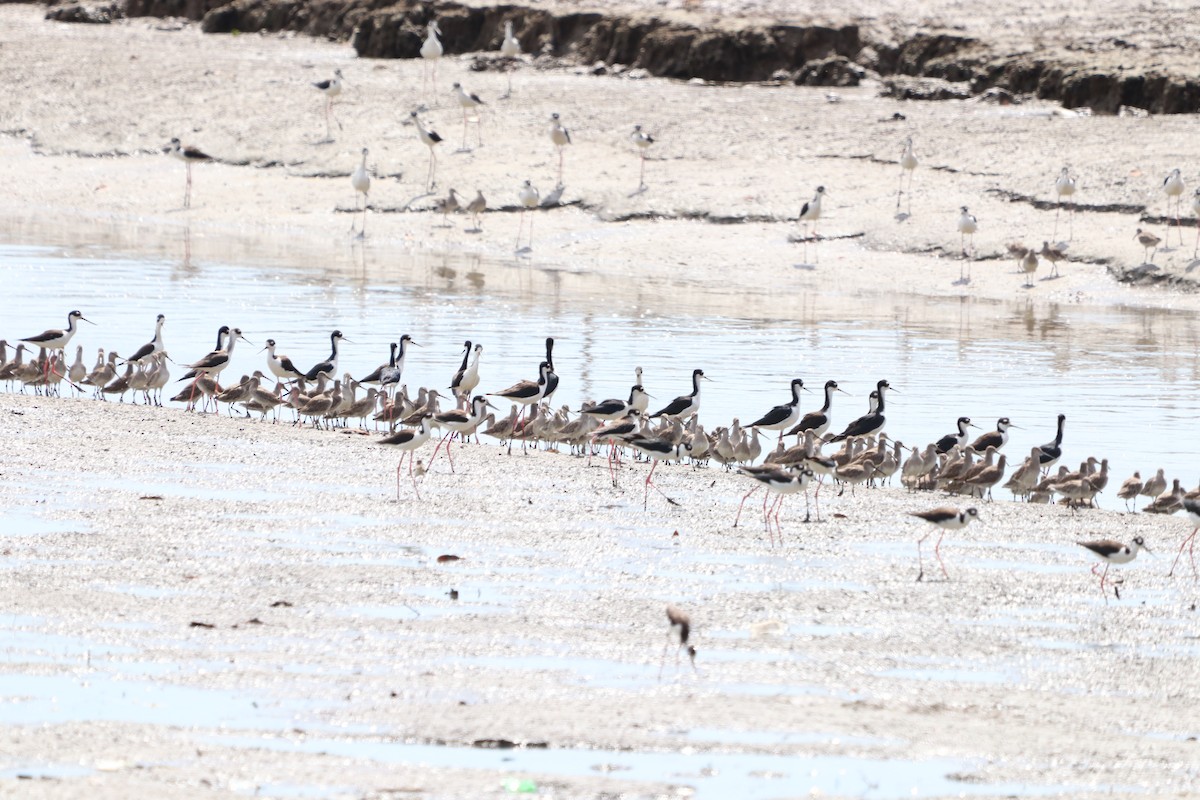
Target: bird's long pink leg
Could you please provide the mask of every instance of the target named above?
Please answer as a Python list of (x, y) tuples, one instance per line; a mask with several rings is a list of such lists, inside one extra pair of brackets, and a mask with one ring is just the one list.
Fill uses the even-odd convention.
[(943, 572), (944, 577), (948, 579), (948, 573), (940, 555), (940, 545), (944, 536), (944, 530), (939, 535), (935, 548), (935, 555)]
[(652, 484), (652, 477), (658, 462), (657, 460), (653, 460), (652, 467), (645, 480), (644, 493), (644, 511), (648, 505), (648, 493), (649, 489)]
[(397, 502), (400, 498), (400, 490), (401, 470), (403, 463), (405, 454), (403, 451), (401, 457), (398, 463), (396, 474)]
[(421, 499), (418, 488), (415, 475), (413, 471), (413, 464), (415, 456), (415, 451), (409, 451), (410, 480), (411, 479), (415, 494), (418, 500)]
[(755, 486), (743, 496), (737, 513), (733, 527), (736, 528), (740, 519), (740, 515), (743, 510), (744, 504), (749, 497), (757, 491), (759, 487)]

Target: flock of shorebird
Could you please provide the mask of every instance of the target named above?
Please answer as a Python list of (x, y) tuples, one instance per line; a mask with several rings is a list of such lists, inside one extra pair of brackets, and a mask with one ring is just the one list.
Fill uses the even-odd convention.
[[(297, 423), (325, 429), (355, 420), (365, 429), (369, 418), (390, 428), (379, 443), (402, 451), (396, 474), (398, 500), (405, 458), (414, 493), (420, 498), (417, 479), (425, 473), (444, 444), (451, 471), (450, 441), (482, 433), (500, 440), (511, 454), (514, 441), (557, 449), (564, 445), (587, 457), (606, 450), (608, 477), (616, 487), (623, 453), (629, 451), (652, 463), (644, 481), (643, 506), (647, 507), (651, 487), (673, 504), (652, 479), (659, 462), (717, 463), (738, 470), (756, 483), (743, 497), (733, 524), (737, 527), (746, 499), (764, 487), (762, 514), (771, 543), (782, 536), (779, 514), (785, 496), (804, 493), (807, 521), (820, 518), (820, 490), (826, 478), (846, 488), (889, 482), (894, 475), (911, 491), (940, 491), (989, 501), (997, 485), (1030, 502), (1048, 503), (1057, 498), (1072, 509), (1090, 506), (1109, 483), (1109, 460), (1090, 457), (1074, 472), (1063, 466), (1049, 473), (1061, 458), (1066, 415), (1058, 414), (1055, 438), (1033, 449), (1010, 475), (1004, 448), (1015, 425), (1005, 416), (990, 430), (971, 438), (972, 419), (958, 417), (954, 431), (922, 447), (907, 447), (884, 432), (890, 383), (881, 379), (869, 396), (869, 410), (834, 433), (832, 407), (836, 394), (843, 393), (834, 379), (824, 382), (822, 406), (804, 414), (801, 408), (802, 378), (790, 381), (790, 398), (744, 427), (738, 419), (709, 433), (699, 422), (704, 371), (693, 370), (691, 390), (652, 412), (640, 366), (627, 396), (583, 404), (577, 412), (549, 405), (559, 383), (553, 360), (553, 339), (548, 337), (536, 377), (487, 394), (473, 394), (480, 383), (481, 344), (465, 341), (460, 364), (443, 388), (421, 388), (413, 398), (402, 381), (410, 347), (419, 345), (406, 334), (390, 346), (390, 359), (359, 379), (339, 371), (339, 346), (348, 340), (337, 329), (330, 334), (330, 356), (305, 369), (265, 340), (266, 367), (221, 386), (220, 378), (232, 362), (235, 346), (246, 338), (240, 329), (221, 325), (214, 350), (186, 365), (183, 389), (170, 399), (190, 409), (225, 406), (264, 418), (287, 405)], [(126, 358), (101, 349), (91, 370), (84, 361), (82, 344), (76, 346), (74, 362), (67, 364), (66, 351), (86, 317), (71, 310), (65, 327), (22, 338), (9, 361), (7, 341), (0, 341), (0, 380), (49, 395), (59, 393), (63, 382), (81, 395), (89, 386), (97, 398), (133, 396), (161, 406), (163, 391), (171, 379), (163, 334), (165, 315), (157, 316), (153, 337)], [(1116, 492), (1129, 508), (1141, 496), (1152, 498), (1143, 511), (1166, 514), (1183, 511), (1197, 526), (1181, 545), (1170, 574), (1187, 548), (1195, 576), (1194, 545), (1200, 526), (1200, 489), (1185, 491), (1177, 478), (1169, 488), (1162, 469), (1145, 482), (1137, 472)], [(944, 576), (948, 574), (939, 552), (942, 535), (980, 518), (977, 509), (945, 507), (915, 514), (938, 529), (934, 551)], [(1130, 546), (1117, 542), (1081, 543), (1111, 564), (1131, 560), (1145, 543), (1137, 539)], [(427, 465), (414, 459), (437, 430), (441, 436)], [(491, 398), (512, 403), (510, 414), (498, 419)], [(917, 542), (920, 580), (924, 575), (921, 537)], [(778, 434), (773, 451), (760, 437)], [(837, 452), (823, 453), (824, 447), (841, 443)], [(37, 357), (24, 359), (36, 347)]]

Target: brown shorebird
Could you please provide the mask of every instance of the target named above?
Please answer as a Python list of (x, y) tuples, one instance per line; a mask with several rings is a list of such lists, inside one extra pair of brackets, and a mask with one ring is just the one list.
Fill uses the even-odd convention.
[(1157, 251), (1158, 247), (1162, 240), (1157, 236), (1151, 233), (1146, 232), (1139, 228), (1135, 233), (1135, 237), (1144, 248), (1144, 255), (1147, 263), (1153, 264), (1153, 253)]
[(691, 621), (689, 615), (674, 605), (667, 607), (666, 614), (669, 622), (668, 639), (664, 647), (662, 659), (660, 666), (659, 679), (661, 679), (668, 648), (672, 640), (678, 640), (676, 663), (678, 667), (680, 653), (685, 647), (694, 671), (695, 669), (696, 648), (688, 643), (691, 629)]

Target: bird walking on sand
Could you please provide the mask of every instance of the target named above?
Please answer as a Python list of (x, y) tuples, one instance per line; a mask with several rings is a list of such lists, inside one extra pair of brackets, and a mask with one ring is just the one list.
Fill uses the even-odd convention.
[(562, 123), (559, 113), (555, 112), (550, 115), (550, 125), (548, 131), (549, 138), (558, 151), (558, 174), (557, 187), (564, 186), (563, 177), (564, 147), (572, 143), (569, 131)]
[[(816, 227), (822, 213), (822, 199), (827, 193), (824, 186), (818, 186), (812, 199), (803, 204), (798, 214), (798, 223), (803, 225), (802, 241), (804, 245), (804, 257), (807, 261), (807, 245), (810, 240), (817, 242), (820, 238)], [(819, 258), (819, 250), (814, 257), (814, 262)], [(812, 228), (811, 237), (809, 228), (810, 224)]]
[[(74, 310), (68, 313), (68, 326), (66, 330), (56, 329), (49, 329), (39, 334), (18, 340), (49, 351), (55, 350), (63, 352), (77, 331), (77, 322), (82, 321), (95, 324), (84, 317), (80, 311)], [(43, 379), (47, 379), (49, 375), (50, 359), (46, 358)]]
[(478, 233), (482, 231), (480, 217), (487, 207), (486, 200), (481, 190), (477, 190), (477, 195), (466, 207), (466, 212), (472, 217), (472, 227), (467, 230), (470, 232)]
[(190, 209), (192, 182), (192, 163), (213, 161), (212, 157), (195, 147), (188, 145), (183, 145), (179, 138), (172, 138), (165, 149), (171, 156), (183, 161), (186, 167), (186, 181), (183, 208)]
[(400, 475), (405, 455), (409, 456), (410, 477), (417, 499), (421, 499), (417, 485), (413, 462), (415, 451), (429, 441), (431, 432), (429, 426), (429, 418), (433, 415), (425, 414), (420, 419), (418, 427), (414, 429), (406, 429), (378, 440), (379, 444), (394, 446), (402, 451), (401, 458), (397, 467), (397, 501), (400, 496)]
[(420, 54), (424, 62), (423, 81), (422, 92), (426, 91), (430, 77), (431, 65), (432, 67), (432, 83), (436, 88), (437, 65), (444, 51), (439, 38), (441, 32), (437, 20), (433, 19), (427, 25), (427, 33), (420, 49)]
[(918, 165), (918, 161), (914, 153), (912, 136), (905, 140), (899, 163), (901, 168), (900, 181), (898, 188), (896, 207), (898, 211), (901, 204), (901, 197), (903, 190), (905, 173), (908, 173), (909, 194), (908, 211), (911, 212), (911, 199), (912, 183), (915, 170)]
[[(1136, 501), (1144, 486), (1144, 484), (1140, 476), (1140, 472), (1136, 471), (1133, 475), (1125, 480), (1117, 492), (1117, 496), (1125, 501), (1127, 510), (1136, 511)], [(1129, 507), (1132, 500), (1132, 509)]]
[(669, 624), (668, 634), (660, 665), (659, 679), (661, 680), (668, 649), (672, 641), (677, 641), (676, 664), (678, 668), (680, 654), (685, 647), (694, 671), (695, 669), (696, 648), (688, 643), (691, 629), (691, 621), (689, 615), (674, 605), (667, 607), (666, 612)]
[(1107, 605), (1108, 601), (1104, 586), (1109, 567), (1113, 564), (1125, 564), (1135, 560), (1140, 548), (1151, 552), (1140, 535), (1132, 540), (1131, 546), (1112, 540), (1078, 541), (1076, 543), (1090, 551), (1098, 558), (1105, 562), (1103, 573), (1097, 573), (1100, 564), (1093, 565), (1092, 573), (1100, 576), (1100, 589)]
[(968, 257), (967, 239), (970, 239), (971, 250), (974, 250), (973, 236), (977, 232), (978, 226), (977, 219), (974, 215), (970, 214), (967, 206), (960, 206), (960, 216), (957, 222), (957, 229), (960, 234), (960, 238), (961, 252), (964, 259)]
[(644, 180), (645, 172), (646, 153), (649, 147), (655, 143), (654, 137), (643, 129), (642, 124), (635, 124), (632, 132), (630, 135), (630, 139), (638, 150), (640, 165), (640, 171), (638, 189), (644, 189), (646, 185)]
[(1181, 543), (1177, 556), (1167, 577), (1173, 577), (1174, 570), (1186, 546), (1189, 551), (1189, 556), (1194, 578), (1198, 575), (1194, 557), (1194, 551), (1195, 541), (1200, 530), (1200, 499), (1184, 496), (1182, 500), (1182, 505), (1181, 509), (1195, 526), (1193, 531)]
[(438, 199), (435, 203), (435, 210), (443, 215), (444, 224), (440, 227), (452, 227), (448, 220), (449, 215), (458, 211), (461, 205), (455, 189), (450, 188), (447, 197)]
[(1055, 182), (1055, 190), (1058, 200), (1053, 237), (1057, 238), (1057, 226), (1064, 201), (1069, 202), (1068, 215), (1070, 232), (1068, 238), (1073, 240), (1073, 220), (1075, 208), (1073, 198), (1076, 188), (1076, 178), (1071, 176), (1068, 167), (1064, 166)]
[(486, 104), (477, 94), (469, 92), (458, 82), (453, 82), (452, 87), (463, 114), (463, 134), (461, 150), (467, 152), (467, 139), (469, 114), (476, 124), (478, 145), (482, 146), (481, 132), (482, 120), (478, 111), (479, 107)]
[(326, 135), (326, 142), (332, 141), (330, 123), (331, 115), (341, 131), (344, 127), (332, 112), (333, 100), (341, 94), (343, 86), (343, 76), (340, 69), (335, 69), (333, 78), (315, 82), (312, 85), (326, 97), (325, 109)]
[[(1169, 234), (1172, 204), (1175, 209), (1175, 224), (1178, 230), (1180, 225), (1181, 207), (1182, 196), (1185, 190), (1185, 185), (1179, 168), (1174, 168), (1162, 182), (1163, 190), (1167, 197), (1167, 241), (1169, 245)], [(1182, 244), (1182, 230), (1178, 231), (1180, 244)]]
[[(519, 201), (521, 205), (517, 243), (517, 250), (521, 251), (521, 235), (524, 224), (526, 211), (537, 208), (540, 197), (538, 190), (529, 180), (525, 180), (519, 191)], [(524, 249), (532, 250), (532, 240), (533, 218), (530, 217), (528, 246)]]
[(1039, 264), (1037, 253), (1030, 247), (1020, 261), (1021, 271), (1025, 274), (1026, 278), (1024, 286), (1028, 288), (1033, 288), (1032, 280), (1037, 271)]
[[(358, 238), (365, 238), (365, 223), (371, 179), (367, 167), (368, 149), (364, 147), (361, 152), (361, 161), (352, 173), (350, 180), (355, 192), (355, 209), (353, 213), (357, 214), (358, 210), (359, 195), (362, 195), (362, 229), (358, 234)], [(355, 223), (352, 216), (351, 234), (355, 231)]]
[(510, 60), (506, 71), (508, 79), (506, 92), (500, 98), (507, 99), (512, 93), (511, 73), (516, 60), (522, 53), (521, 46), (513, 31), (513, 24), (511, 20), (505, 22), (505, 31), (500, 47), (500, 53), (504, 58)]
[(1144, 256), (1147, 263), (1153, 264), (1153, 256), (1162, 240), (1157, 236), (1138, 228), (1134, 237), (1144, 248)]
[[(940, 555), (940, 547), (945, 531), (962, 529), (971, 522), (979, 518), (977, 509), (973, 507), (961, 509), (950, 507), (940, 507), (928, 511), (910, 512), (910, 515), (926, 521), (934, 525), (939, 529), (938, 538), (934, 549), (935, 555), (942, 570), (944, 577), (948, 579), (948, 574)], [(921, 545), (932, 533), (932, 531), (919, 538), (918, 542), (919, 570), (917, 581), (921, 581), (924, 575)]]
[(1042, 248), (1039, 253), (1044, 259), (1050, 262), (1052, 271), (1049, 277), (1053, 278), (1060, 277), (1057, 265), (1059, 261), (1065, 260), (1067, 256), (1065, 245), (1061, 243), (1052, 247), (1044, 240)]
[(436, 145), (443, 141), (442, 137), (434, 130), (426, 127), (419, 117), (418, 111), (412, 111), (410, 115), (416, 125), (419, 140), (429, 148), (430, 158), (427, 180), (427, 190), (431, 191), (436, 185), (435, 179), (436, 165)]

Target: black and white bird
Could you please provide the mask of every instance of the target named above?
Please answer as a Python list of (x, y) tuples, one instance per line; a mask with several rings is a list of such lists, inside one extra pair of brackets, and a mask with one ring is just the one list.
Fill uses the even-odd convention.
[(549, 371), (547, 375), (547, 387), (544, 396), (545, 399), (549, 399), (557, 389), (559, 384), (559, 377), (555, 371), (553, 357), (553, 350), (555, 342), (552, 337), (547, 337), (545, 341), (545, 361), (549, 366)]
[(413, 340), (409, 334), (404, 334), (400, 338), (397, 348), (393, 353), (393, 358), (387, 367), (381, 370), (379, 382), (381, 387), (386, 388), (400, 383), (403, 373), (409, 346), (421, 346)]
[(156, 320), (156, 324), (154, 336), (150, 342), (142, 346), (131, 356), (125, 361), (136, 364), (148, 359), (157, 354), (163, 352), (164, 348), (162, 338), (162, 329), (165, 322), (165, 315), (159, 314)]
[(993, 447), (999, 450), (1006, 444), (1009, 438), (1009, 428), (1019, 428), (1019, 426), (1013, 425), (1006, 416), (997, 421), (996, 430), (980, 435), (970, 446), (982, 454), (989, 447)]
[(617, 398), (610, 399), (582, 408), (579, 413), (601, 420), (608, 421), (616, 420), (637, 412), (639, 404), (649, 397), (642, 386), (640, 384), (632, 386), (628, 401)]
[(827, 431), (831, 423), (831, 409), (833, 394), (839, 392), (846, 394), (844, 390), (840, 389), (836, 381), (828, 379), (824, 388), (824, 405), (818, 410), (809, 412), (804, 415), (796, 426), (786, 432), (784, 436), (802, 435), (811, 430), (819, 438)]
[(803, 380), (795, 377), (791, 382), (792, 401), (788, 403), (777, 405), (748, 427), (779, 431), (779, 439), (782, 440), (784, 429), (791, 427), (800, 419), (800, 392), (805, 390)]
[(971, 248), (973, 249), (973, 237), (978, 228), (978, 221), (976, 217), (970, 213), (967, 206), (960, 207), (960, 216), (957, 223), (957, 228), (960, 233), (960, 242), (962, 254), (965, 258), (968, 254), (967, 238), (970, 239)]
[(511, 76), (513, 64), (522, 54), (522, 49), (519, 41), (513, 32), (513, 22), (510, 20), (505, 22), (505, 30), (500, 47), (500, 52), (503, 57), (509, 60), (506, 71), (508, 78), (507, 89), (500, 99), (506, 99), (511, 96), (512, 92)]
[(1052, 236), (1057, 237), (1057, 225), (1064, 200), (1070, 202), (1068, 217), (1072, 233), (1068, 238), (1073, 238), (1073, 225), (1074, 207), (1073, 196), (1076, 190), (1076, 178), (1071, 175), (1068, 166), (1063, 166), (1055, 183), (1055, 191), (1058, 198), (1056, 213), (1054, 232)]
[[(1175, 168), (1167, 175), (1162, 184), (1163, 190), (1167, 197), (1167, 220), (1169, 225), (1171, 214), (1172, 204), (1175, 210), (1175, 224), (1178, 229), (1180, 222), (1182, 196), (1186, 188), (1179, 168)], [(1182, 232), (1180, 228), (1179, 232), (1180, 242), (1182, 245)], [(1166, 238), (1169, 246), (1169, 226)]]
[(1057, 420), (1057, 428), (1056, 435), (1053, 441), (1039, 447), (1039, 460), (1043, 469), (1047, 470), (1054, 466), (1061, 457), (1062, 452), (1061, 448), (1064, 430), (1066, 415), (1059, 413)]
[(909, 191), (908, 211), (911, 212), (911, 190), (915, 170), (918, 165), (918, 161), (915, 155), (912, 136), (908, 136), (904, 143), (899, 162), (901, 167), (900, 180), (898, 188), (896, 208), (898, 212), (901, 204), (901, 195), (903, 194), (904, 176), (907, 171), (908, 175)]
[[(225, 328), (226, 335), (222, 346), (192, 364), (188, 365), (188, 371), (179, 381), (206, 376), (217, 380), (220, 374), (231, 363), (232, 353), (238, 340), (250, 342), (244, 337), (239, 327), (230, 329)], [(219, 341), (221, 336), (219, 332)]]
[[(1125, 564), (1134, 560), (1141, 549), (1151, 552), (1142, 536), (1135, 536), (1129, 546), (1117, 541), (1111, 540), (1077, 541), (1080, 546), (1084, 547), (1105, 563), (1103, 572), (1099, 573), (1100, 581), (1100, 589), (1107, 604), (1108, 600), (1104, 585), (1109, 567), (1114, 564)], [(1099, 563), (1092, 567), (1093, 574), (1098, 574)]]
[(443, 46), (439, 38), (441, 32), (437, 20), (433, 19), (427, 23), (427, 33), (419, 52), (424, 62), (423, 69), (423, 84), (422, 91), (426, 90), (427, 83), (430, 79), (430, 72), (432, 66), (432, 82), (436, 87), (437, 71), (437, 65), (444, 51)]
[(878, 396), (875, 400), (876, 404), (872, 410), (850, 423), (843, 432), (830, 440), (835, 443), (849, 438), (863, 437), (880, 433), (886, 425), (885, 411), (886, 407), (886, 399), (885, 395), (887, 390), (895, 391), (886, 380), (880, 380), (877, 385)]
[(266, 351), (268, 355), (268, 369), (278, 382), (303, 378), (306, 374), (297, 368), (289, 356), (275, 353), (276, 343), (274, 339), (268, 339), (265, 346), (261, 352)]
[[(785, 496), (805, 491), (814, 475), (813, 471), (803, 462), (782, 467), (771, 465), (763, 465), (759, 467), (740, 467), (739, 471), (749, 476), (767, 489), (767, 497), (764, 497), (764, 524), (773, 542), (773, 535), (770, 523), (772, 518), (782, 546), (782, 533), (779, 521), (779, 512)], [(766, 500), (773, 492), (777, 497), (768, 509)], [(806, 493), (806, 512), (805, 523), (810, 520), (808, 500)], [(743, 503), (748, 495), (743, 498)]]
[(435, 130), (426, 127), (420, 118), (417, 111), (412, 111), (410, 115), (417, 129), (418, 137), (423, 144), (429, 148), (430, 158), (427, 180), (427, 190), (431, 191), (436, 185), (435, 181), (436, 169), (436, 146), (444, 140)]
[(472, 345), (472, 341), (468, 340), (464, 342), (464, 352), (461, 366), (454, 375), (449, 387), (455, 396), (466, 398), (475, 389), (479, 382), (479, 363), (483, 348), (481, 344)]
[(663, 416), (678, 418), (682, 420), (697, 414), (700, 408), (700, 380), (709, 380), (701, 369), (694, 369), (692, 377), (693, 391), (689, 394), (677, 397), (665, 407), (650, 415), (651, 420)]
[(675, 443), (667, 439), (634, 434), (624, 438), (625, 444), (652, 462), (652, 466), (645, 480), (643, 509), (648, 506), (648, 491), (652, 486), (657, 491), (672, 505), (680, 504), (666, 495), (653, 483), (652, 478), (657, 465), (661, 461), (678, 461), (688, 456), (692, 450), (692, 445), (688, 442)]
[[(540, 197), (538, 189), (532, 185), (531, 181), (526, 178), (519, 190), (518, 197), (521, 206), (517, 243), (518, 252), (521, 250), (521, 235), (524, 225), (526, 211), (535, 209), (539, 206)], [(527, 249), (532, 249), (532, 240), (533, 218), (529, 220), (529, 236)]]
[(562, 123), (559, 113), (555, 112), (550, 115), (550, 125), (548, 130), (549, 138), (558, 151), (558, 177), (557, 186), (563, 186), (563, 171), (564, 147), (572, 143), (569, 131)]
[(638, 188), (640, 189), (646, 186), (644, 179), (645, 171), (646, 154), (650, 146), (656, 142), (655, 138), (649, 133), (644, 130), (642, 124), (635, 124), (632, 132), (629, 138), (638, 149), (640, 165), (640, 171)]
[(65, 330), (55, 329), (49, 329), (37, 335), (20, 339), (19, 341), (50, 350), (64, 350), (77, 331), (77, 321), (83, 321), (95, 324), (85, 318), (80, 311), (74, 310), (68, 313), (68, 326)]
[[(548, 376), (552, 374), (552, 369), (549, 361), (542, 361), (539, 365), (539, 377), (536, 381), (528, 380), (521, 381), (503, 390), (488, 395), (501, 397), (522, 406), (521, 414), (513, 429), (513, 433), (519, 433), (522, 429), (527, 408), (540, 402), (546, 396), (548, 380)], [(511, 436), (509, 442), (509, 451), (511, 454)], [(523, 438), (523, 446), (526, 444)]]
[(183, 161), (186, 167), (186, 180), (183, 207), (190, 209), (192, 181), (192, 164), (213, 161), (212, 157), (195, 147), (188, 145), (183, 145), (179, 138), (172, 138), (164, 150), (173, 157)]
[(1194, 548), (1197, 535), (1200, 530), (1200, 499), (1184, 496), (1181, 501), (1181, 509), (1195, 526), (1191, 534), (1186, 537), (1181, 544), (1176, 558), (1167, 577), (1173, 577), (1174, 570), (1186, 546), (1189, 550), (1189, 557), (1195, 580), (1197, 574), (1197, 570), (1194, 557)]
[(330, 379), (336, 378), (338, 374), (339, 341), (351, 342), (345, 338), (340, 330), (335, 330), (330, 334), (331, 352), (329, 358), (313, 366), (305, 375), (306, 380), (313, 381), (322, 375)]
[(399, 500), (400, 486), (400, 473), (406, 454), (409, 458), (410, 475), (415, 495), (420, 499), (413, 467), (414, 453), (430, 439), (431, 431), (429, 426), (430, 414), (425, 414), (420, 418), (418, 426), (414, 429), (405, 429), (378, 440), (379, 444), (396, 447), (402, 451), (402, 455), (397, 467), (397, 500)]
[(326, 97), (325, 110), (326, 134), (326, 141), (332, 141), (330, 122), (331, 115), (338, 125), (339, 131), (343, 129), (342, 125), (332, 113), (333, 100), (342, 93), (343, 85), (343, 76), (340, 69), (335, 69), (333, 78), (312, 83), (312, 85)]
[(957, 426), (958, 432), (955, 434), (948, 434), (940, 438), (935, 444), (936, 453), (943, 454), (949, 452), (954, 446), (963, 447), (966, 445), (968, 437), (968, 428), (975, 427), (969, 417), (960, 417), (957, 421)]
[(452, 87), (462, 111), (463, 127), (462, 150), (467, 151), (468, 114), (473, 114), (477, 129), (478, 145), (482, 146), (481, 131), (482, 120), (477, 110), (486, 103), (476, 94), (469, 92), (458, 82), (453, 82)]
[[(359, 195), (362, 195), (362, 227), (358, 238), (365, 238), (365, 225), (371, 180), (367, 166), (368, 148), (364, 147), (361, 152), (361, 160), (352, 173), (350, 179), (355, 192), (355, 214), (358, 210)], [(351, 233), (355, 232), (354, 221), (352, 217)]]
[[(962, 509), (951, 507), (940, 507), (928, 511), (908, 512), (913, 516), (932, 524), (939, 529), (938, 537), (934, 550), (944, 576), (948, 578), (948, 574), (940, 555), (940, 545), (945, 532), (949, 530), (958, 530), (964, 528), (971, 522), (979, 518), (978, 510), (973, 507)], [(917, 581), (921, 581), (923, 577), (923, 563), (921, 551), (921, 545), (933, 532), (922, 535), (918, 541), (919, 571)]]

